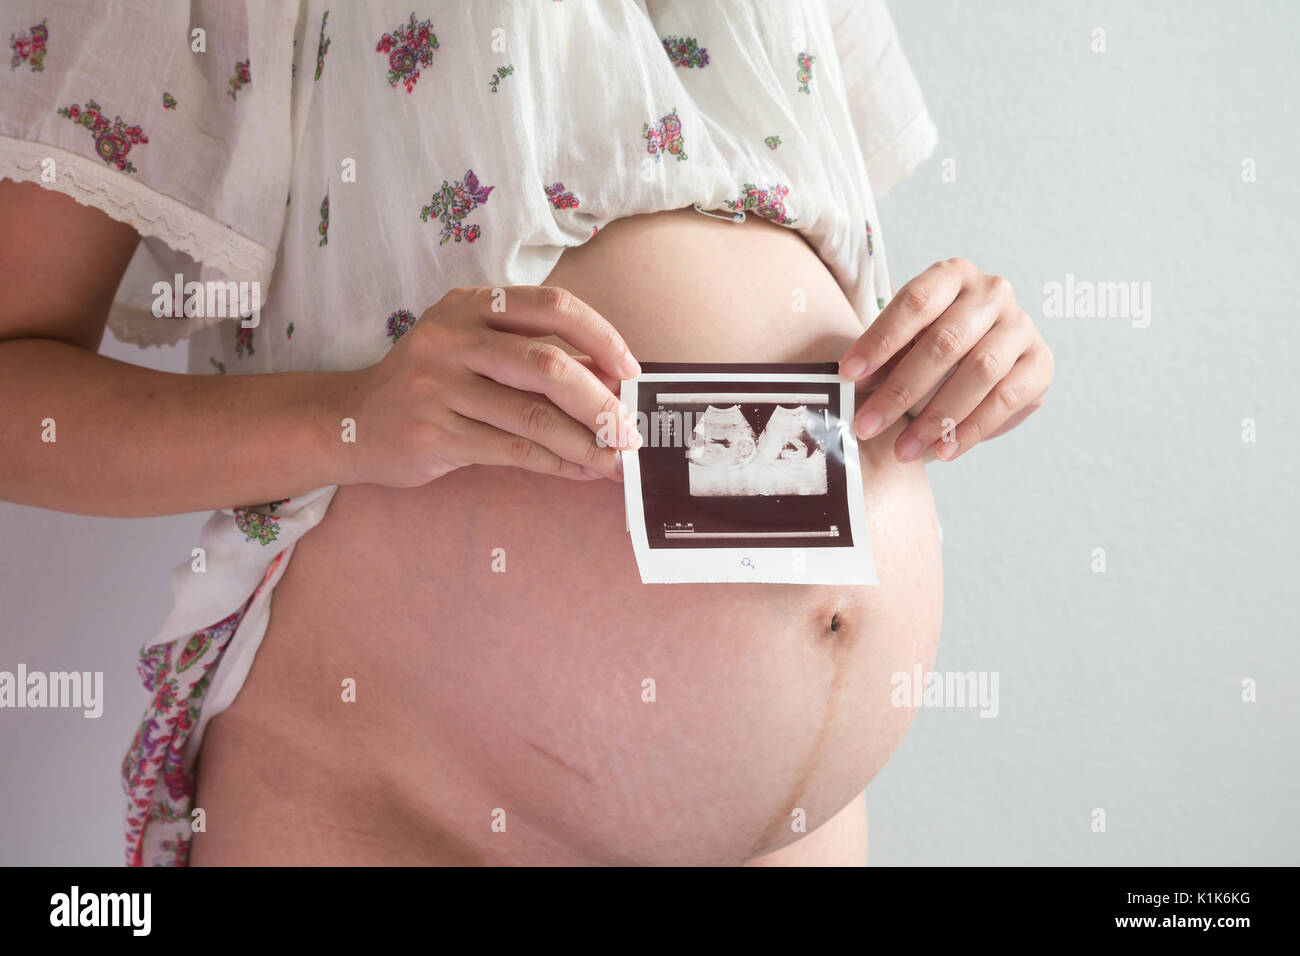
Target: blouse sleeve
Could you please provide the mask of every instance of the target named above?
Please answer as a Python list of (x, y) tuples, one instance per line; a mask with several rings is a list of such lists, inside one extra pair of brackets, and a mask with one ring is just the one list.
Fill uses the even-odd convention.
[(10, 36), (10, 69), (0, 72), (0, 178), (38, 183), (134, 227), (143, 239), (118, 290), (108, 323), (118, 338), (141, 345), (173, 343), (238, 312), (230, 307), (184, 316), (184, 302), (161, 292), (161, 284), (220, 283), (250, 281), (268, 288), (285, 216), (292, 162), (290, 108), (296, 3), (226, 0), (90, 3), (61, 0), (6, 0), (0, 7), (0, 36)]
[(827, 0), (827, 10), (845, 83), (849, 110), (866, 162), (869, 180), (877, 200), (930, 156), (937, 142), (937, 131), (925, 105), (917, 80), (899, 42), (893, 21), (883, 0)]

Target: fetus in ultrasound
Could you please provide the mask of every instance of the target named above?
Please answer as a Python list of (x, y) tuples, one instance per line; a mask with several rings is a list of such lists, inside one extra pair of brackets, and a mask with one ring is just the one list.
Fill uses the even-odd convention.
[(757, 438), (739, 406), (719, 408), (710, 405), (698, 421), (687, 443), (686, 455), (689, 471), (690, 495), (703, 497), (734, 496), (823, 495), (827, 493), (827, 468), (825, 451), (808, 426), (815, 425), (806, 406), (792, 408), (778, 405), (774, 408), (762, 433)]

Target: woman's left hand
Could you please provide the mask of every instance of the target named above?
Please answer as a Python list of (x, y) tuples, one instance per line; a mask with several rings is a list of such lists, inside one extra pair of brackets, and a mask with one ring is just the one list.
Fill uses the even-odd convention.
[(873, 389), (854, 416), (853, 431), (859, 438), (868, 439), (884, 431), (908, 410), (924, 405), (894, 444), (899, 461), (912, 461), (931, 448), (940, 460), (951, 461), (977, 443), (1015, 428), (1042, 405), (1053, 376), (1054, 358), (1029, 316), (1017, 305), (1009, 282), (1004, 277), (985, 274), (963, 259), (938, 262), (900, 288), (866, 332), (850, 348), (840, 361), (841, 376)]

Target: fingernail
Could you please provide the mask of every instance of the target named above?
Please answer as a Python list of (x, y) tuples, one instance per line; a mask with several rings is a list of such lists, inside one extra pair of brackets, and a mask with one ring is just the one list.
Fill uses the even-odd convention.
[(945, 442), (940, 443), (939, 447), (936, 451), (936, 455), (940, 460), (947, 461), (951, 460), (957, 453), (960, 447), (957, 442)]
[(621, 454), (617, 454), (615, 464), (615, 473), (621, 476), (623, 472), (623, 463)]
[(624, 419), (621, 438), (625, 439), (627, 443), (626, 447), (632, 450), (642, 447), (643, 440), (635, 421), (629, 418)]
[(639, 364), (629, 352), (625, 352), (622, 364), (623, 376), (626, 379), (635, 378), (641, 375), (641, 369)]
[(867, 364), (866, 360), (859, 356), (854, 355), (840, 365), (840, 377), (849, 380), (855, 380), (862, 376), (867, 370)]
[(589, 477), (594, 478), (604, 478), (604, 475), (592, 469), (583, 466), (581, 470)]
[(864, 440), (871, 438), (880, 430), (883, 424), (883, 414), (873, 409), (862, 414), (856, 423), (856, 432), (858, 437)]
[(902, 439), (897, 448), (897, 457), (902, 462), (909, 462), (916, 458), (922, 449), (922, 442), (914, 436), (909, 435)]

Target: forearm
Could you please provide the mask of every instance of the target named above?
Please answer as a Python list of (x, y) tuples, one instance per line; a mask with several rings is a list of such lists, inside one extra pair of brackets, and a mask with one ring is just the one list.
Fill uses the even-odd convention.
[(343, 450), (340, 421), (328, 402), (348, 373), (310, 372), (237, 376), (169, 374), (125, 364), (63, 342), (41, 339), (18, 339), (0, 344), (0, 499), (74, 513), (119, 517), (163, 515), (274, 501), (341, 481)]

